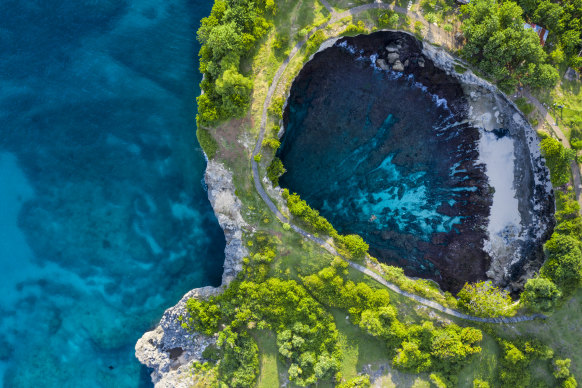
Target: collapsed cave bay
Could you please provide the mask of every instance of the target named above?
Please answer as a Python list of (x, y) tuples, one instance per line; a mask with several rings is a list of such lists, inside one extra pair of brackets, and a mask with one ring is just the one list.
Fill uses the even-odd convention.
[[(386, 31), (336, 41), (332, 46), (314, 55), (301, 71), (293, 83), (283, 117), (284, 133), (278, 154), (288, 171), (280, 179), (281, 185), (298, 194), (332, 223), (341, 234), (360, 234), (370, 245), (370, 253), (381, 261), (403, 267), (407, 274), (434, 279), (446, 290), (457, 291), (465, 282), (492, 278), (501, 286), (524, 276), (525, 268), (540, 264), (542, 242), (551, 228), (552, 201), (547, 184), (547, 172), (528, 148), (525, 128), (502, 118), (516, 113), (508, 102), (503, 101), (501, 110), (475, 119), (479, 106), (469, 100), (466, 85), (424, 55), (422, 44), (409, 34)], [(544, 227), (539, 231), (539, 214), (544, 214)], [(491, 129), (482, 117), (495, 123)], [(501, 168), (510, 174), (497, 174)]]

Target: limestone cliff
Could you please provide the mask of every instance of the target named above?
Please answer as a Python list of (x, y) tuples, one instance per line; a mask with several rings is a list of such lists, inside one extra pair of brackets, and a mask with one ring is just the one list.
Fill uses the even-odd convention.
[(151, 377), (157, 388), (189, 387), (189, 369), (192, 362), (201, 359), (202, 352), (208, 345), (215, 342), (215, 338), (199, 334), (188, 334), (180, 325), (178, 317), (185, 314), (186, 301), (191, 298), (205, 299), (218, 294), (228, 286), (242, 268), (242, 258), (248, 253), (242, 243), (242, 228), (246, 225), (241, 215), (241, 201), (236, 197), (231, 173), (221, 163), (214, 161), (209, 161), (206, 169), (205, 180), (208, 187), (208, 196), (220, 225), (224, 231), (226, 240), (224, 268), (221, 286), (217, 288), (211, 287), (204, 287), (192, 290), (182, 297), (178, 303), (164, 312), (159, 324), (155, 329), (144, 334), (136, 345), (136, 356), (140, 362), (153, 370)]

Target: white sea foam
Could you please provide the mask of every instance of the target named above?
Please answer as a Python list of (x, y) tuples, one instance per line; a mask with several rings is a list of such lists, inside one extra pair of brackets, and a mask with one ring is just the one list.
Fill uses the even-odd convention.
[(500, 252), (504, 247), (511, 246), (510, 242), (520, 238), (521, 229), (521, 216), (518, 209), (518, 200), (514, 184), (514, 166), (515, 162), (514, 147), (514, 140), (509, 137), (498, 138), (494, 133), (482, 130), (479, 145), (479, 162), (485, 164), (490, 186), (494, 187), (493, 201), (490, 211), (488, 226), (489, 241), (485, 245), (485, 249), (494, 256), (504, 255), (508, 252)]

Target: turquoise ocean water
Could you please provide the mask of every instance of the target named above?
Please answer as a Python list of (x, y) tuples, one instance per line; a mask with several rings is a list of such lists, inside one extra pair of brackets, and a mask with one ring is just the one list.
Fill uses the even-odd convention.
[(224, 236), (213, 214), (202, 181), (205, 162), (195, 138), (195, 98), (199, 93), (195, 34), (200, 18), (209, 13), (212, 1), (160, 0), (82, 0), (78, 1), (8, 0), (0, 1), (0, 387), (150, 387), (148, 371), (134, 359), (134, 345), (143, 332), (155, 326), (162, 313), (192, 287), (220, 284), (224, 254)]

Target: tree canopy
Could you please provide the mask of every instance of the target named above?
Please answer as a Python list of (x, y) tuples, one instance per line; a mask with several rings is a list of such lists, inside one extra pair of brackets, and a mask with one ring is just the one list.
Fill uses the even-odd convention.
[(461, 52), (464, 57), (482, 71), (490, 76), (503, 88), (512, 88), (521, 83), (535, 88), (548, 87), (555, 85), (559, 77), (556, 69), (546, 63), (547, 56), (540, 44), (538, 35), (532, 30), (524, 28), (523, 10), (517, 3), (510, 1), (498, 3), (494, 0), (476, 0), (462, 7), (462, 12), (466, 17), (463, 21), (462, 28), (467, 41)]

